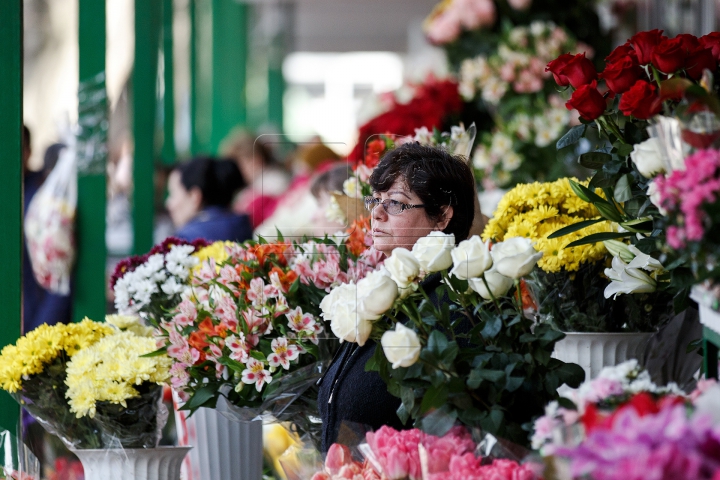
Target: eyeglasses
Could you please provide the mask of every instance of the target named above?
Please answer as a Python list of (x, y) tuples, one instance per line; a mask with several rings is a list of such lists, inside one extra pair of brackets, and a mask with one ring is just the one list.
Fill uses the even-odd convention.
[(382, 201), (378, 198), (370, 196), (366, 196), (364, 199), (364, 204), (366, 209), (372, 212), (378, 205), (382, 205), (385, 212), (391, 215), (398, 215), (407, 209), (420, 208), (424, 208), (425, 204), (417, 204), (413, 205), (390, 199)]

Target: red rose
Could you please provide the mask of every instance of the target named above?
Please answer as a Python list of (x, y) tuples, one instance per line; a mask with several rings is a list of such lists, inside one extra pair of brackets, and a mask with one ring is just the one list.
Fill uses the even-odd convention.
[(661, 111), (661, 102), (655, 86), (644, 80), (638, 80), (630, 89), (623, 94), (620, 100), (619, 108), (625, 115), (634, 117), (640, 119), (647, 119)]
[(720, 61), (720, 32), (712, 32), (699, 38), (699, 42), (702, 47), (711, 49), (712, 53), (716, 60)]
[(713, 55), (712, 50), (708, 48), (701, 48), (691, 53), (690, 53), (686, 59), (685, 65), (685, 69), (688, 76), (696, 80), (700, 79), (704, 70), (708, 69), (711, 71), (715, 71), (717, 66), (717, 61)]
[(602, 115), (606, 108), (606, 101), (597, 89), (597, 82), (593, 81), (592, 83), (584, 85), (574, 91), (571, 98), (566, 104), (568, 110), (576, 109), (583, 119), (590, 121), (594, 120)]
[(569, 81), (565, 75), (561, 75), (560, 72), (566, 65), (574, 56), (568, 53), (561, 55), (557, 58), (549, 63), (545, 69), (546, 72), (551, 71), (557, 84), (562, 87), (565, 87), (569, 85)]
[(629, 42), (633, 45), (640, 65), (645, 65), (651, 63), (652, 54), (654, 49), (663, 39), (668, 38), (662, 35), (662, 30), (655, 29), (650, 31), (640, 32), (630, 38)]
[(606, 63), (614, 63), (621, 59), (625, 57), (630, 56), (637, 62), (637, 55), (631, 44), (627, 42), (623, 45), (621, 45), (614, 49), (605, 59)]
[(585, 53), (578, 54), (568, 61), (565, 66), (561, 68), (559, 73), (567, 78), (571, 86), (577, 89), (597, 79), (597, 72), (592, 62), (585, 57)]
[(639, 78), (643, 72), (633, 57), (629, 56), (625, 56), (617, 61), (607, 65), (601, 75), (605, 80), (608, 87), (613, 93), (623, 93), (632, 87)]
[(699, 42), (698, 38), (693, 35), (689, 34), (679, 34), (674, 38), (681, 39), (683, 47), (686, 51), (691, 52), (696, 50), (700, 48), (701, 46)]
[(685, 47), (683, 39), (677, 37), (673, 39), (665, 39), (657, 45), (652, 54), (652, 63), (656, 68), (662, 72), (669, 74), (676, 72), (685, 66), (685, 61), (688, 55), (688, 51)]

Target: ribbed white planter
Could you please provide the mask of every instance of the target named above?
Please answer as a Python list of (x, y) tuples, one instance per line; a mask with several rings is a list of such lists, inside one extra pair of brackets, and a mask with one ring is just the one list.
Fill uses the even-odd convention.
[(176, 411), (176, 421), (179, 443), (183, 445), (194, 446), (183, 465), (183, 480), (261, 480), (262, 476), (263, 452), (262, 421), (242, 422), (231, 421), (213, 409), (199, 408), (189, 419), (186, 411)]
[(586, 371), (586, 381), (597, 377), (603, 367), (616, 365), (630, 359), (638, 359), (643, 356), (648, 340), (654, 333), (600, 333), (566, 332), (566, 337), (556, 343), (552, 356), (565, 362), (578, 364)]
[(85, 480), (180, 480), (182, 461), (191, 447), (168, 446), (145, 449), (85, 449), (73, 450), (83, 464)]
[(720, 313), (712, 308), (713, 304), (717, 303), (714, 292), (710, 291), (701, 285), (695, 285), (691, 291), (690, 297), (698, 303), (699, 311), (699, 319), (702, 324), (714, 331), (720, 333)]

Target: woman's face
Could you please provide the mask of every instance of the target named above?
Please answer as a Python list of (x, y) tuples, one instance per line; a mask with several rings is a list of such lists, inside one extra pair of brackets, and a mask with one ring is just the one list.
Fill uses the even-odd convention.
[[(407, 209), (396, 215), (391, 215), (386, 212), (382, 205), (377, 205), (371, 213), (371, 223), (374, 248), (389, 256), (395, 248), (402, 247), (410, 250), (418, 239), (428, 235), (433, 230), (444, 230), (452, 216), (452, 207), (448, 207), (444, 217), (437, 221), (432, 220), (427, 214), (424, 208), (417, 208)], [(404, 178), (398, 178), (387, 192), (376, 192), (372, 195), (382, 201), (389, 199), (412, 205), (418, 205), (423, 203), (415, 192), (411, 191), (406, 184)]]
[(179, 171), (175, 170), (171, 172), (168, 181), (168, 196), (165, 202), (165, 205), (176, 228), (180, 228), (190, 221), (201, 210), (202, 196), (198, 188), (194, 188), (189, 191), (185, 188), (181, 181), (181, 175)]

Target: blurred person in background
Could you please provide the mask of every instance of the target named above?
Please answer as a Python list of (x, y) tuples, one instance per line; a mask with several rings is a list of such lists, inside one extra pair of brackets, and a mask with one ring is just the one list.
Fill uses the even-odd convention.
[(233, 203), (233, 211), (240, 213), (245, 213), (249, 215), (254, 229), (259, 225), (275, 211), (279, 197), (286, 192), (290, 184), (290, 175), (276, 160), (267, 142), (241, 129), (236, 129), (231, 132), (222, 143), (220, 147), (220, 154), (235, 161), (247, 186), (239, 193)]
[(344, 231), (348, 228), (348, 222), (328, 214), (332, 210), (331, 205), (333, 193), (343, 193), (343, 183), (353, 174), (352, 169), (350, 164), (345, 162), (333, 166), (329, 169), (315, 176), (311, 182), (310, 187), (310, 191), (316, 201), (317, 206), (311, 217), (311, 221), (314, 236), (322, 237), (326, 234), (330, 235)]
[(176, 230), (175, 236), (190, 241), (201, 238), (210, 241), (233, 241), (240, 242), (252, 238), (252, 227), (248, 215), (233, 213), (230, 208), (235, 193), (246, 185), (235, 162), (229, 159), (216, 159), (208, 157), (197, 157), (186, 163), (179, 164), (170, 174), (168, 180), (168, 195), (165, 204)]
[[(71, 312), (72, 302), (71, 295), (62, 295), (49, 292), (38, 283), (33, 272), (25, 238), (23, 237), (23, 319), (22, 326), (23, 334), (30, 331), (42, 324), (68, 323), (71, 318)], [(26, 212), (31, 201), (57, 162), (58, 156), (65, 146), (61, 144), (51, 145), (47, 150), (44, 157), (44, 168), (40, 171), (31, 171), (28, 167), (28, 161), (31, 155), (31, 134), (27, 127), (23, 125), (22, 150), (22, 155), (24, 182), (24, 212)]]

